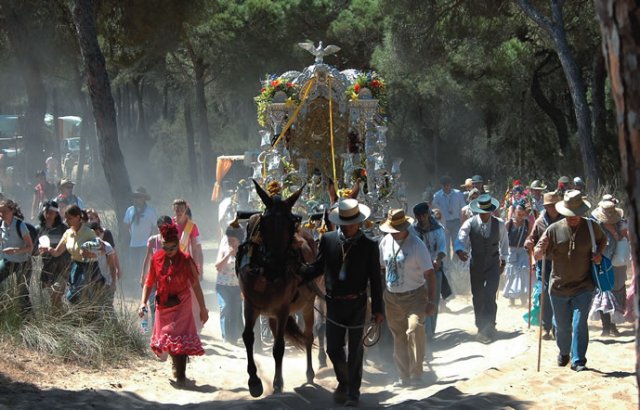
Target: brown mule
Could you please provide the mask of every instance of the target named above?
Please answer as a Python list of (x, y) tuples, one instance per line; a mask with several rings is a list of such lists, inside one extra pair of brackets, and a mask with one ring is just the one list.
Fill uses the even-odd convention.
[[(291, 209), (302, 192), (301, 188), (284, 200), (278, 195), (270, 196), (253, 180), (258, 194), (265, 206), (265, 210), (262, 214), (252, 216), (247, 227), (247, 238), (238, 251), (236, 266), (241, 290), (244, 297), (244, 311), (245, 327), (242, 335), (247, 354), (249, 379), (248, 383), (250, 392), (253, 397), (259, 397), (263, 392), (262, 382), (258, 376), (253, 354), (254, 335), (253, 327), (260, 314), (267, 315), (274, 338), (273, 355), (275, 362), (275, 373), (273, 381), (273, 393), (281, 393), (283, 389), (282, 362), (285, 346), (285, 337), (296, 346), (306, 348), (307, 366), (306, 374), (308, 383), (312, 383), (315, 376), (312, 365), (312, 354), (314, 313), (313, 306), (315, 295), (307, 285), (300, 285), (301, 279), (298, 275), (303, 259), (310, 263), (315, 257), (315, 243), (309, 235), (298, 229), (299, 220), (292, 214)], [(305, 326), (304, 334), (299, 328), (291, 314), (302, 310)], [(301, 235), (306, 245), (294, 247), (294, 238), (299, 239)]]

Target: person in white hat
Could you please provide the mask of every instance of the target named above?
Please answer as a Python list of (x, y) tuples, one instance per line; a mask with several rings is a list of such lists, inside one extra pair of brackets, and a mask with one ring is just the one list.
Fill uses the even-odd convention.
[(54, 199), (57, 203), (62, 217), (66, 208), (71, 205), (76, 205), (82, 209), (84, 209), (85, 205), (82, 199), (74, 194), (73, 191), (75, 185), (73, 181), (64, 177), (58, 184), (59, 191), (59, 195)]
[(399, 377), (393, 387), (422, 386), (425, 382), (423, 378), (423, 361), (426, 349), (425, 318), (436, 313), (436, 279), (431, 256), (424, 242), (409, 229), (414, 219), (407, 217), (403, 209), (393, 209), (389, 213), (386, 221), (380, 225), (380, 231), (387, 233), (379, 243), (381, 268), (384, 272), (386, 287), (383, 295), (388, 324), (394, 340), (394, 359)]
[[(315, 261), (303, 271), (303, 277), (305, 282), (324, 273), (326, 292), (327, 316), (326, 332), (327, 344), (327, 353), (333, 364), (338, 384), (333, 396), (335, 403), (355, 407), (359, 402), (363, 363), (363, 350), (362, 339), (367, 309), (367, 285), (370, 289), (371, 301), (371, 309), (375, 322), (379, 324), (384, 321), (380, 275), (380, 268), (377, 243), (364, 235), (359, 226), (370, 216), (370, 209), (354, 199), (342, 199), (330, 213), (328, 218), (338, 229), (324, 234), (321, 238), (318, 255)], [(345, 337), (348, 337), (348, 359), (345, 353)]]
[(156, 228), (157, 220), (156, 210), (147, 203), (151, 198), (144, 187), (139, 187), (131, 195), (133, 203), (126, 211), (123, 220), (126, 230), (129, 234), (128, 263), (129, 272), (135, 273), (130, 277), (135, 279), (135, 275), (142, 272), (143, 263), (147, 250), (147, 241)]
[[(534, 254), (537, 260), (549, 255), (553, 261), (550, 279), (549, 294), (557, 326), (556, 343), (559, 349), (557, 360), (558, 366), (566, 366), (571, 360), (571, 368), (578, 372), (586, 369), (586, 354), (589, 340), (588, 315), (592, 300), (595, 286), (591, 275), (592, 263), (601, 263), (602, 253), (607, 244), (607, 238), (598, 224), (589, 222), (583, 216), (592, 206), (583, 199), (581, 191), (569, 190), (564, 193), (563, 201), (555, 203), (556, 210), (566, 218), (550, 225), (537, 243)], [(597, 252), (592, 253), (592, 241), (589, 226), (591, 224)]]
[[(609, 292), (601, 292), (597, 290), (595, 294), (589, 316), (591, 320), (601, 320), (603, 328), (602, 336), (620, 336), (616, 324), (624, 322), (624, 316), (626, 300), (626, 292), (625, 283), (627, 276), (627, 264), (629, 260), (628, 229), (627, 223), (624, 219), (623, 209), (617, 207), (612, 200), (604, 200), (599, 203), (597, 208), (592, 213), (592, 217), (600, 226), (607, 237), (608, 243), (602, 254), (611, 260), (614, 267), (614, 282), (613, 289)], [(615, 258), (616, 254), (620, 257)]]
[(496, 332), (495, 328), (497, 311), (496, 294), (499, 284), (499, 277), (505, 265), (509, 252), (509, 242), (505, 222), (491, 214), (499, 207), (499, 202), (488, 194), (482, 194), (469, 205), (475, 216), (465, 221), (460, 229), (456, 243), (455, 251), (460, 260), (466, 262), (471, 256), (470, 273), (470, 280), (476, 327), (478, 328), (477, 340), (482, 343), (489, 343), (493, 341)]

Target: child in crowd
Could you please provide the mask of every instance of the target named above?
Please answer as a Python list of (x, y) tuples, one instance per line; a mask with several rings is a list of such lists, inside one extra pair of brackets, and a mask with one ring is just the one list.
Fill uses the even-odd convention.
[(242, 320), (242, 305), (241, 294), (235, 268), (235, 256), (239, 246), (244, 237), (244, 231), (240, 228), (234, 228), (230, 226), (225, 230), (225, 235), (221, 241), (218, 257), (215, 267), (217, 272), (216, 289), (217, 296), (220, 313), (220, 318), (221, 334), (224, 341), (229, 343), (236, 344), (242, 332), (243, 325)]

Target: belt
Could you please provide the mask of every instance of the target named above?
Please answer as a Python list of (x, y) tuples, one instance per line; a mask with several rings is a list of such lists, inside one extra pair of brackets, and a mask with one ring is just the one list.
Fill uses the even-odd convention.
[(353, 294), (341, 295), (332, 295), (328, 294), (325, 296), (329, 299), (334, 300), (355, 300), (360, 298), (366, 295), (365, 291)]
[(392, 292), (387, 289), (388, 292), (394, 295), (402, 296), (411, 294), (416, 293), (420, 291), (425, 290), (425, 286), (421, 286), (417, 288), (409, 291), (403, 292)]

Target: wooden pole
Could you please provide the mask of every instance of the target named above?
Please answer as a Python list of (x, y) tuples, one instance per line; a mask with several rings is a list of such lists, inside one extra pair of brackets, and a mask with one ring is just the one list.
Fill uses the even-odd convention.
[(537, 365), (537, 372), (540, 372), (541, 354), (542, 342), (543, 322), (545, 291), (546, 262), (546, 258), (543, 256), (541, 264), (541, 285), (540, 300), (539, 323), (538, 348)]
[(535, 259), (533, 256), (532, 251), (529, 251), (529, 260), (530, 264), (529, 273), (529, 278), (528, 301), (528, 328), (529, 330), (531, 326), (531, 322), (532, 296), (532, 276), (534, 267)]

